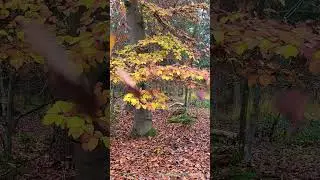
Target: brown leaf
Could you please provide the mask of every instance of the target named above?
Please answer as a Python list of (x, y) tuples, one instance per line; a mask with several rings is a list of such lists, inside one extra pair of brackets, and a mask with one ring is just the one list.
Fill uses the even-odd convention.
[(248, 86), (251, 87), (257, 83), (258, 75), (252, 74), (253, 75), (249, 75), (248, 78)]
[(263, 86), (267, 86), (273, 83), (274, 77), (267, 74), (262, 74), (264, 75), (259, 76), (259, 83)]

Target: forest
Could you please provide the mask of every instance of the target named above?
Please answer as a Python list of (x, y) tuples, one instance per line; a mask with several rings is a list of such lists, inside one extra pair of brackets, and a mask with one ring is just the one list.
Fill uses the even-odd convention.
[(308, 0), (304, 1), (283, 0), (267, 1), (263, 0), (253, 1), (214, 1), (211, 5), (210, 27), (211, 37), (211, 77), (213, 82), (211, 88), (211, 121), (211, 176), (216, 179), (320, 179), (319, 162), (319, 136), (320, 131), (319, 96), (320, 46), (319, 1)]
[(97, 179), (286, 179), (320, 179), (319, 163), (320, 121), (319, 87), (320, 77), (320, 2), (316, 0), (207, 0), (113, 0), (109, 1), (91, 0), (0, 0), (0, 41), (0, 179), (74, 179), (78, 180)]
[(168, 178), (184, 176), (209, 178), (210, 123), (209, 119), (210, 97), (209, 85), (210, 79), (209, 69), (210, 65), (209, 2), (205, 1), (194, 2), (174, 1), (143, 1), (131, 0), (127, 1), (67, 0), (52, 1), (48, 0), (1, 1), (1, 62), (1, 144), (0, 179), (101, 179)]

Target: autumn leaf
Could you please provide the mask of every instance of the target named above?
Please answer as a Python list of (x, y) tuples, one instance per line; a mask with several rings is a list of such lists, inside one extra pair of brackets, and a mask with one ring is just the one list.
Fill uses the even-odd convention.
[(258, 75), (249, 75), (248, 78), (248, 86), (251, 87), (255, 85), (256, 85), (258, 77)]
[(259, 83), (263, 86), (267, 86), (271, 84), (272, 84), (273, 80), (274, 77), (267, 74), (266, 74), (259, 76)]
[(99, 141), (99, 139), (95, 137), (91, 137), (88, 142), (87, 145), (89, 151), (90, 151), (94, 150), (97, 146)]
[(248, 47), (247, 43), (243, 42), (238, 44), (235, 46), (235, 51), (238, 55), (242, 55), (248, 48)]
[(110, 36), (110, 55), (111, 53), (113, 48), (116, 42), (116, 36), (112, 34)]
[(313, 54), (312, 59), (309, 65), (309, 70), (312, 74), (316, 75), (319, 74), (320, 70), (320, 50), (318, 51), (317, 51)]
[(213, 35), (217, 44), (221, 44), (224, 40), (224, 32), (220, 31), (213, 31)]
[(285, 57), (286, 58), (292, 57), (296, 57), (297, 56), (299, 52), (297, 48), (295, 46), (289, 45), (284, 46), (280, 47), (277, 51), (277, 53)]

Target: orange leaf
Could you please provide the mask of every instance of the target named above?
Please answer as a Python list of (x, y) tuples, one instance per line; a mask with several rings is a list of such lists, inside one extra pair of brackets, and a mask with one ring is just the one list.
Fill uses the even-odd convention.
[(256, 84), (257, 82), (257, 80), (258, 76), (256, 75), (249, 75), (248, 78), (248, 86), (250, 87)]
[(110, 55), (111, 53), (113, 48), (116, 42), (116, 36), (112, 34), (110, 36)]
[(262, 74), (259, 78), (259, 83), (263, 86), (267, 86), (271, 84), (272, 84), (273, 80), (273, 76), (272, 76), (265, 74), (263, 76)]

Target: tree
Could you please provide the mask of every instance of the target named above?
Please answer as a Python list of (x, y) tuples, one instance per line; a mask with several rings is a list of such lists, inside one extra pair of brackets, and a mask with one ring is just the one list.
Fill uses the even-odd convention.
[[(122, 49), (115, 51), (111, 61), (111, 79), (114, 84), (118, 84), (121, 79), (117, 73), (117, 69), (123, 69), (130, 74), (133, 80), (138, 84), (144, 86), (140, 91), (139, 96), (132, 93), (128, 93), (124, 96), (124, 100), (132, 105), (141, 112), (146, 112), (145, 110), (167, 109), (167, 95), (161, 92), (159, 88), (152, 88), (152, 86), (156, 87), (156, 84), (161, 84), (171, 82), (182, 84), (186, 84), (192, 88), (204, 88), (209, 81), (209, 75), (207, 71), (189, 67), (197, 58), (192, 48), (195, 43), (194, 39), (190, 38), (188, 34), (175, 28), (164, 20), (172, 13), (183, 12), (186, 18), (197, 12), (197, 9), (205, 8), (205, 5), (201, 4), (191, 5), (179, 7), (175, 9), (163, 9), (152, 3), (140, 1), (145, 21), (142, 21), (140, 14), (133, 14), (138, 6), (138, 1), (126, 1), (127, 15), (128, 26), (131, 27), (129, 39), (136, 44), (126, 46)], [(147, 123), (147, 127), (143, 125), (137, 125), (145, 123), (137, 123), (139, 119), (136, 115), (134, 129), (137, 130), (136, 125), (143, 127), (138, 132), (139, 135), (143, 135), (151, 129), (151, 123)], [(141, 28), (144, 23), (146, 25), (146, 31), (152, 33), (144, 39), (145, 30)], [(148, 24), (157, 24), (154, 29)], [(158, 32), (161, 28), (163, 28), (163, 32)], [(147, 14), (154, 14), (154, 17), (150, 16)], [(147, 118), (150, 122), (151, 118)], [(149, 115), (142, 115), (145, 117)], [(183, 39), (183, 42), (179, 39)]]
[[(67, 61), (56, 64), (64, 69), (63, 63), (70, 63), (77, 67), (68, 75), (64, 74), (70, 71), (50, 71), (49, 76), (51, 84), (59, 98), (49, 110), (43, 120), (44, 124), (49, 125), (53, 124), (60, 127), (68, 130), (68, 134), (72, 136), (76, 141), (74, 159), (79, 172), (77, 179), (105, 179), (108, 165), (106, 160), (109, 156), (106, 147), (108, 147), (108, 107), (106, 107), (108, 100), (108, 91), (103, 89), (105, 85), (96, 81), (101, 81), (101, 74), (103, 78), (102, 81), (107, 82), (105, 76), (107, 61), (105, 56), (106, 46), (109, 36), (102, 36), (109, 31), (105, 28), (108, 23), (108, 16), (103, 14), (109, 9), (108, 2), (97, 3), (99, 1), (81, 1), (77, 2), (67, 1), (29, 1), (23, 2), (19, 0), (14, 0), (1, 4), (1, 15), (3, 30), (1, 30), (1, 40), (5, 43), (1, 45), (1, 57), (2, 63), (8, 65), (10, 74), (17, 75), (22, 71), (25, 64), (33, 62), (43, 64), (45, 59), (42, 55), (57, 61), (61, 57)], [(72, 93), (61, 91), (66, 87), (60, 85), (62, 78), (57, 81), (53, 81), (59, 76), (73, 82), (73, 75), (88, 76), (92, 83), (87, 86), (90, 92), (90, 87), (96, 87), (92, 89), (94, 96), (98, 97), (98, 105), (100, 110), (95, 114), (81, 110), (81, 108), (74, 108), (83, 105), (91, 107), (85, 104), (91, 102), (79, 102), (82, 98), (73, 97)], [(54, 31), (57, 36), (59, 46), (54, 45), (54, 37), (50, 39), (44, 30), (43, 39), (32, 38), (32, 32), (28, 31), (28, 26), (23, 32), (19, 23), (27, 24), (34, 20), (41, 24), (45, 24), (47, 29)], [(31, 42), (36, 52), (31, 51), (31, 47), (25, 41), (31, 36)], [(61, 46), (67, 49), (66, 52), (59, 47)], [(30, 36), (25, 37), (25, 33)], [(51, 63), (55, 61), (47, 61)]]
[[(216, 60), (213, 62), (215, 69), (213, 69), (215, 74), (222, 70), (243, 78), (243, 86), (249, 86), (253, 92), (262, 90), (269, 86), (278, 84), (286, 81), (292, 84), (298, 84), (301, 88), (305, 85), (299, 77), (306, 76), (310, 77), (319, 75), (319, 58), (317, 54), (319, 53), (319, 36), (312, 31), (313, 27), (312, 23), (298, 23), (294, 26), (274, 20), (266, 19), (255, 19), (250, 15), (245, 13), (239, 12), (230, 13), (222, 10), (213, 8), (213, 15), (211, 19), (214, 40), (214, 44), (211, 48), (212, 56)], [(281, 113), (289, 118), (292, 126), (295, 126), (295, 122), (302, 121), (301, 112), (297, 111), (297, 107), (294, 98), (305, 100), (305, 96), (300, 93), (295, 93), (292, 91), (288, 91), (288, 96), (284, 96), (278, 101), (287, 102), (281, 105), (278, 103), (278, 107)], [(248, 97), (244, 94), (241, 118), (240, 137), (241, 135), (244, 144), (243, 149), (249, 149), (248, 138), (252, 138), (253, 126), (247, 126), (259, 118), (259, 106), (254, 107), (250, 119), (246, 119), (247, 115), (246, 111), (247, 107), (246, 102)], [(259, 105), (260, 93), (253, 93), (255, 101), (255, 105)], [(291, 103), (293, 105), (286, 108), (287, 103)]]

